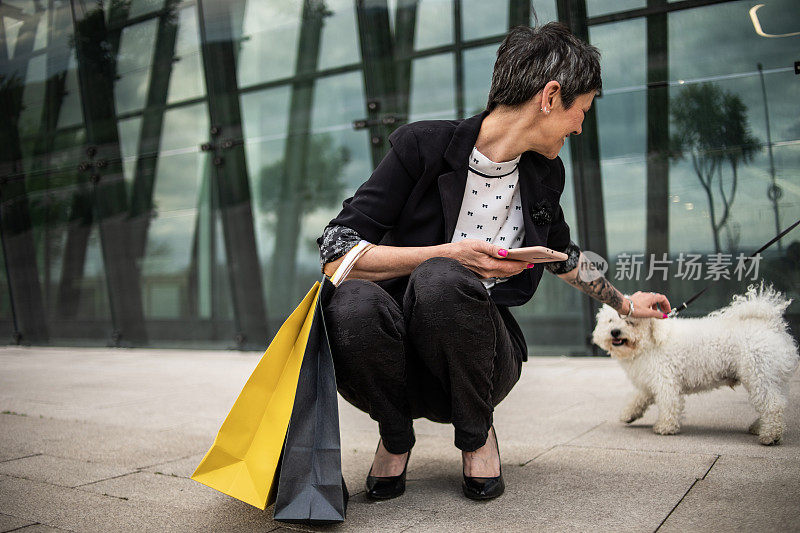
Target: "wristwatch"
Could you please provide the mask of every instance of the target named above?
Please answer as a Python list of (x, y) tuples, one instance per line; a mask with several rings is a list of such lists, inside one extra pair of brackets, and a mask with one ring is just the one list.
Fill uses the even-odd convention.
[(634, 305), (632, 301), (629, 297), (625, 296), (623, 296), (629, 303), (629, 312), (625, 315), (623, 315), (619, 313), (618, 314), (622, 319), (626, 319), (631, 316), (634, 311)]

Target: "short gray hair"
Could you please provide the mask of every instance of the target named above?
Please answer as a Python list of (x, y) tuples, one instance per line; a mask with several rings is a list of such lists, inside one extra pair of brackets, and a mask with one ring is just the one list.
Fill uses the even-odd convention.
[(498, 49), (486, 111), (494, 109), (497, 105), (518, 106), (530, 100), (553, 79), (561, 84), (561, 98), (565, 108), (571, 107), (576, 97), (602, 88), (599, 59), (600, 54), (596, 47), (590, 45), (574, 36), (563, 24), (551, 22), (542, 26), (532, 27), (518, 26), (511, 29)]

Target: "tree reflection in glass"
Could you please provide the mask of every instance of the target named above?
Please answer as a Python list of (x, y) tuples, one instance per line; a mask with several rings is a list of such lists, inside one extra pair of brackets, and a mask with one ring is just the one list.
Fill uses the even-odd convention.
[[(675, 132), (670, 139), (673, 159), (682, 159), (689, 156), (692, 166), (707, 197), (710, 221), (715, 252), (720, 253), (720, 232), (725, 228), (731, 253), (735, 251), (739, 238), (737, 228), (728, 223), (737, 189), (739, 164), (752, 162), (754, 155), (761, 150), (761, 141), (751, 134), (747, 117), (747, 107), (738, 95), (724, 90), (712, 83), (703, 83), (685, 87), (671, 102), (670, 114), (675, 127)], [(729, 179), (724, 172), (726, 162), (731, 172)], [(716, 205), (721, 205), (721, 214), (716, 211)]]

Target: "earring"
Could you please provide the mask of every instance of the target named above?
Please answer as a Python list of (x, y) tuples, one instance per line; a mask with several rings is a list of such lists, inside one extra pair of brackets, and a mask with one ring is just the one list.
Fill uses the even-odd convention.
[(549, 114), (549, 109), (542, 107), (541, 110), (542, 111), (546, 114)]

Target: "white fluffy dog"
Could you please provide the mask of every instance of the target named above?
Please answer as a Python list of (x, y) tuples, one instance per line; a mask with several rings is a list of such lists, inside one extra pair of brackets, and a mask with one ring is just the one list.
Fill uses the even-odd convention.
[(618, 360), (638, 390), (621, 415), (621, 420), (630, 423), (640, 418), (651, 404), (655, 403), (660, 411), (653, 429), (658, 434), (676, 434), (680, 429), (680, 421), (684, 403), (683, 395), (709, 390), (725, 385), (733, 386), (740, 383), (746, 388), (751, 402), (759, 416), (749, 429), (765, 445), (778, 444), (785, 428), (784, 417), (788, 396), (788, 381), (800, 361), (795, 343), (782, 316), (791, 301), (762, 283), (760, 289), (750, 285), (746, 294), (734, 296), (731, 304), (702, 318), (622, 319), (611, 307), (605, 306), (597, 313), (597, 323), (592, 341)]

